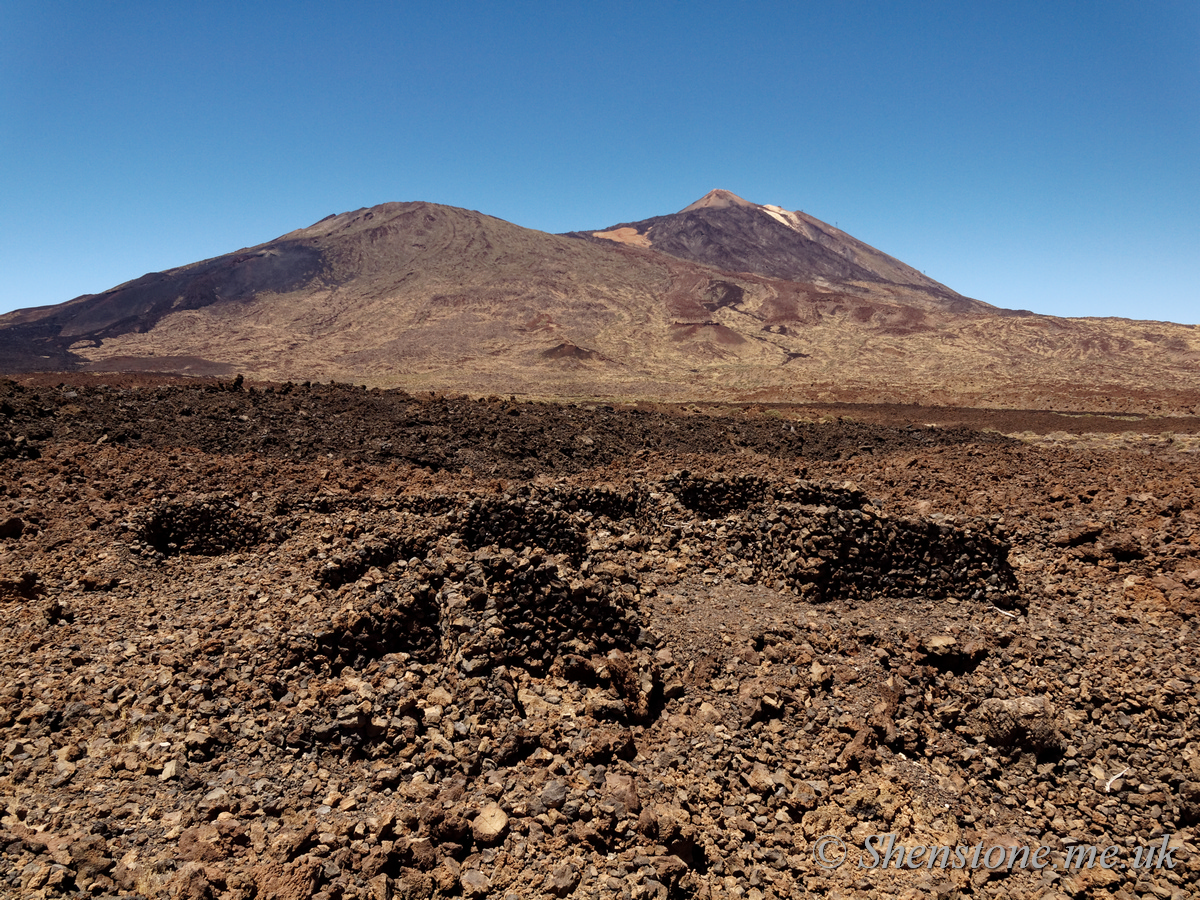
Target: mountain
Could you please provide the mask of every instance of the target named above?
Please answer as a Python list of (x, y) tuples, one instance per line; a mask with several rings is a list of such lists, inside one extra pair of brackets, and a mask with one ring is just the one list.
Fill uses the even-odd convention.
[(478, 212), (421, 202), (393, 203), (337, 214), (258, 246), (140, 278), (101, 293), (0, 316), (0, 371), (156, 371), (286, 380), (340, 380), (387, 387), (544, 397), (795, 401), (824, 399), (1112, 410), (1189, 408), (1200, 400), (1200, 339), (1190, 326), (1107, 319), (1062, 319), (999, 309), (965, 297), (819, 220), (715, 191), (676, 214), (597, 231), (556, 235), (530, 230)]
[(617, 242), (652, 249), (677, 257), (732, 271), (743, 271), (788, 281), (811, 282), (818, 285), (873, 284), (901, 286), (927, 293), (932, 307), (956, 311), (977, 311), (991, 307), (967, 299), (904, 263), (801, 211), (788, 211), (778, 206), (754, 204), (726, 190), (715, 189), (679, 212), (591, 232), (573, 232), (573, 236)]

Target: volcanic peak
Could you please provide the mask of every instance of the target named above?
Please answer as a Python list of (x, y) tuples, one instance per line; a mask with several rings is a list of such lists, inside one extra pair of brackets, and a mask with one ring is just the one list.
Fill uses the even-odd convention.
[(700, 209), (722, 209), (734, 207), (761, 208), (759, 205), (746, 200), (727, 190), (721, 189), (714, 189), (680, 211), (681, 214)]
[(681, 210), (679, 215), (690, 212), (705, 209), (728, 209), (738, 207), (759, 211), (788, 228), (806, 237), (814, 237), (811, 233), (815, 226), (828, 233), (841, 233), (838, 229), (832, 227), (800, 212), (790, 211), (778, 205), (753, 203), (727, 190), (715, 189)]

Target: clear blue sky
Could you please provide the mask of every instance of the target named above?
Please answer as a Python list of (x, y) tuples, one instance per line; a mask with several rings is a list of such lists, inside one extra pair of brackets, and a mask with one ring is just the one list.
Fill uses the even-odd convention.
[(968, 295), (1002, 306), (1063, 315), (1112, 315), (1200, 322), (1200, 5), (1193, 0), (1054, 2), (699, 2), (507, 3), (305, 2), (106, 3), (4, 0), (0, 13), (0, 310), (65, 301), (142, 275), (268, 240), (336, 212), (393, 200), (425, 200), (470, 208), (549, 232), (593, 228), (676, 211), (716, 186), (823, 218)]

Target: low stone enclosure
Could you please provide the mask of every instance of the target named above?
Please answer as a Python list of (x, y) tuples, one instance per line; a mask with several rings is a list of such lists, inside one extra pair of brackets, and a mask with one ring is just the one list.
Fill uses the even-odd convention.
[[(808, 602), (957, 598), (1011, 610), (1024, 604), (1007, 559), (1008, 545), (994, 524), (958, 525), (932, 519), (886, 517), (856, 488), (796, 479), (774, 482), (760, 477), (702, 478), (682, 470), (659, 482), (638, 482), (625, 489), (567, 484), (529, 485), (506, 495), (435, 495), (380, 501), (283, 498), (269, 512), (244, 510), (227, 495), (158, 502), (126, 523), (134, 551), (159, 560), (171, 554), (217, 555), (300, 534), (302, 515), (321, 512), (350, 523), (353, 540), (327, 554), (318, 543), (308, 546), (312, 577), (340, 607), (321, 601), (297, 612), (267, 667), (274, 674), (301, 668), (333, 678), (348, 667), (358, 670), (392, 653), (445, 665), (460, 678), (487, 682), (488, 716), (512, 715), (521, 705), (509, 683), (515, 670), (541, 677), (554, 667), (588, 680), (610, 680), (627, 707), (618, 718), (635, 722), (653, 715), (678, 673), (646, 661), (658, 638), (646, 630), (639, 603), (683, 573), (733, 572), (740, 583), (793, 592)], [(389, 726), (357, 712), (343, 716), (332, 711), (325, 722), (309, 718), (289, 732), (295, 742), (387, 742)], [(613, 675), (612, 659), (639, 652), (646, 671)]]

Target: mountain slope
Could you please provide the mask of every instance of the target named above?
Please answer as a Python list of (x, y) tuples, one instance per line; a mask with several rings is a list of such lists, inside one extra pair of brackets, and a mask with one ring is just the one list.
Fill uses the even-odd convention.
[[(402, 356), (471, 352), (458, 338), (470, 335), (476, 341), (553, 329), (551, 313), (566, 293), (580, 299), (572, 306), (572, 324), (588, 332), (595, 310), (616, 311), (630, 282), (652, 290), (666, 277), (664, 265), (630, 265), (621, 254), (521, 228), (479, 213), (424, 203), (391, 203), (334, 216), (256, 247), (138, 279), (97, 295), (85, 296), (59, 306), (19, 311), (0, 317), (5, 369), (13, 369), (14, 346), (33, 345), (47, 358), (82, 364), (112, 356), (118, 349), (133, 357), (172, 343), (173, 355), (193, 355), (278, 371), (346, 370), (334, 360), (347, 353), (368, 354), (417, 329), (425, 339), (397, 353)], [(233, 328), (233, 346), (214, 336), (210, 345), (209, 332)]]

